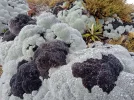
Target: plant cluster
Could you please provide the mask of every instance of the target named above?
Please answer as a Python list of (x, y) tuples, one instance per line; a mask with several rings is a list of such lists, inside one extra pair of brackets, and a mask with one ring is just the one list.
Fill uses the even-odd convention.
[(102, 36), (103, 38), (102, 31), (103, 33), (102, 26), (102, 25), (98, 23), (94, 24), (92, 24), (91, 27), (87, 26), (87, 29), (85, 33), (83, 35), (84, 40), (85, 39), (87, 44), (91, 42), (94, 42), (98, 40), (99, 42), (101, 39)]
[(2, 37), (2, 41), (10, 41), (14, 40), (14, 39), (19, 33), (23, 27), (29, 24), (36, 24), (36, 21), (27, 15), (23, 14), (18, 14), (17, 16), (9, 20), (8, 24), (8, 28), (3, 30), (3, 31), (0, 35)]
[(12, 94), (15, 96), (22, 98), (23, 98), (23, 94), (25, 93), (29, 94), (33, 92), (32, 91), (36, 90), (40, 89), (39, 88), (42, 84), (41, 80), (39, 78), (40, 75), (44, 78), (46, 79), (49, 78), (49, 69), (53, 67), (53, 68), (57, 68), (58, 67), (66, 64), (66, 55), (68, 54), (69, 50), (69, 48), (67, 44), (61, 41), (57, 40), (57, 41), (48, 42), (44, 43), (37, 48), (37, 50), (36, 50), (32, 61), (30, 61), (22, 60), (22, 61), (18, 63), (17, 72), (18, 73), (14, 74), (10, 81), (11, 93)]
[(41, 80), (39, 78), (39, 71), (37, 69), (36, 65), (34, 61), (30, 61), (30, 62), (24, 60), (18, 64), (17, 73), (13, 75), (13, 76), (10, 81), (11, 90), (11, 94), (13, 94), (13, 95), (18, 97), (23, 98), (23, 94), (26, 93), (28, 94), (35, 90), (38, 90), (39, 88), (42, 84)]
[(57, 68), (58, 66), (65, 65), (66, 63), (66, 55), (68, 54), (69, 50), (69, 48), (66, 43), (63, 42), (58, 40), (58, 41), (47, 42), (43, 44), (39, 47), (37, 49), (35, 52), (34, 56), (34, 60), (37, 65), (37, 67), (39, 71), (41, 76), (46, 79), (50, 77), (48, 75), (49, 73), (49, 69), (52, 68)]
[(111, 17), (115, 14), (116, 14), (124, 21), (130, 21), (131, 19), (130, 14), (133, 10), (132, 6), (131, 6), (128, 4), (126, 4), (126, 0), (84, 0), (84, 3), (83, 4), (86, 9), (93, 15), (98, 18)]
[[(83, 5), (90, 13), (91, 14), (98, 18), (111, 17), (115, 14), (116, 14), (124, 21), (130, 22), (131, 20), (131, 18), (130, 13), (133, 12), (133, 6), (129, 4), (126, 4), (126, 0), (83, 0)], [(43, 5), (47, 6), (46, 5), (50, 7), (50, 8), (55, 6), (56, 5), (60, 3), (66, 2), (65, 8), (69, 8), (70, 4), (75, 1), (77, 0), (27, 0), (28, 3), (34, 5)]]
[(51, 0), (49, 4), (51, 7), (52, 7), (61, 2), (66, 2), (66, 7), (68, 8), (72, 2), (76, 1), (74, 0)]
[(32, 7), (32, 5), (43, 5), (53, 7), (58, 4), (61, 3), (66, 2), (67, 7), (68, 6), (74, 1), (76, 0), (27, 0), (27, 1), (30, 6), (31, 9)]
[(8, 29), (3, 29), (2, 33), (4, 33), (8, 31)]
[[(27, 1), (29, 5), (30, 10), (28, 11), (28, 15), (31, 16), (37, 15), (41, 13), (40, 12), (44, 11), (48, 11), (51, 9), (49, 8), (53, 8), (51, 10), (55, 9), (56, 6), (56, 10), (58, 6), (58, 10), (60, 8), (62, 8), (62, 11), (64, 9), (68, 9), (72, 3), (72, 2), (76, 0), (27, 0)], [(62, 4), (63, 6), (64, 1), (65, 3), (64, 7), (61, 7)]]
[(36, 24), (36, 21), (32, 19), (32, 18), (27, 15), (23, 14), (20, 14), (10, 20), (8, 24), (8, 25), (10, 32), (16, 35), (18, 35), (22, 28), (27, 25), (30, 24)]
[(36, 4), (37, 5), (44, 4), (48, 5), (50, 1), (51, 0), (28, 0), (26, 1), (30, 4)]
[(92, 58), (88, 59), (85, 61), (81, 63), (74, 63), (72, 66), (72, 72), (74, 77), (79, 78), (79, 77), (82, 78), (82, 82), (85, 87), (90, 91), (88, 92), (93, 92), (90, 90), (94, 87), (93, 86), (97, 85), (101, 88), (102, 88), (103, 91), (109, 93), (112, 91), (116, 84), (115, 85), (115, 81), (117, 81), (117, 79), (120, 73), (123, 69), (123, 67), (119, 60), (114, 56), (112, 54), (108, 54), (108, 56), (102, 55), (102, 59), (94, 59)]

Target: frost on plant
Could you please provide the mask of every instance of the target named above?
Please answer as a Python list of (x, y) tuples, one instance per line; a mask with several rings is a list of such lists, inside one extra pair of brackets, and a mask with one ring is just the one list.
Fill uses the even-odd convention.
[(115, 81), (117, 81), (117, 79), (120, 73), (123, 69), (123, 67), (119, 60), (115, 57), (113, 55), (109, 54), (108, 56), (102, 55), (102, 59), (101, 60), (97, 59), (92, 59), (92, 58), (87, 60), (82, 63), (75, 63), (72, 67), (72, 72), (74, 76), (78, 78), (78, 77), (82, 78), (82, 82), (85, 87), (89, 90), (90, 93), (92, 91), (90, 90), (94, 87), (93, 86), (97, 85), (101, 88), (102, 88), (103, 91), (109, 93), (112, 91), (115, 86)]
[(35, 24), (36, 23), (32, 18), (28, 16), (23, 14), (19, 14), (18, 16), (10, 20), (8, 24), (10, 32), (16, 35), (18, 35), (21, 29), (25, 26), (29, 24)]
[(36, 64), (33, 62), (35, 61), (27, 62), (23, 60), (20, 64), (19, 62), (17, 73), (14, 75), (13, 76), (10, 81), (11, 90), (11, 94), (13, 94), (13, 95), (18, 97), (23, 98), (23, 94), (26, 93), (30, 93), (35, 90), (38, 90), (42, 83), (40, 79), (39, 78), (39, 73), (37, 69)]
[(37, 65), (37, 67), (40, 72), (41, 76), (45, 77), (43, 78), (48, 78), (49, 76), (48, 77), (48, 72), (50, 68), (57, 67), (63, 65), (67, 64), (66, 63), (66, 55), (68, 54), (69, 50), (68, 45), (65, 43), (61, 41), (53, 41), (51, 42), (47, 42), (43, 44), (40, 46), (39, 47), (35, 52), (34, 57), (34, 59)]

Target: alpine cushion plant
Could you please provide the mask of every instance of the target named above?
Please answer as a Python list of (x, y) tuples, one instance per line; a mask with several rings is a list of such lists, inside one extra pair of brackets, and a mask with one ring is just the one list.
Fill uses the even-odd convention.
[(74, 63), (72, 66), (72, 72), (74, 77), (78, 78), (78, 77), (82, 78), (82, 82), (85, 88), (86, 87), (89, 91), (90, 92), (91, 92), (91, 88), (92, 89), (94, 85), (98, 85), (104, 92), (110, 93), (113, 89), (116, 86), (115, 81), (117, 81), (117, 79), (120, 73), (123, 69), (123, 67), (119, 60), (113, 55), (112, 54), (108, 54), (108, 56), (104, 55), (102, 55), (102, 59), (91, 59), (93, 58), (88, 59), (82, 63)]

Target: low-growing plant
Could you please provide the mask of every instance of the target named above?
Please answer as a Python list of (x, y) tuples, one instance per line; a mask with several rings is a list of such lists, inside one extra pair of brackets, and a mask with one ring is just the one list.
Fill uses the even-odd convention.
[(76, 1), (74, 0), (50, 0), (49, 5), (50, 6), (52, 7), (56, 5), (57, 3), (62, 2), (66, 2), (66, 5), (64, 5), (68, 8), (72, 2)]
[(126, 35), (122, 35), (120, 38), (116, 39), (109, 39), (108, 42), (109, 44), (118, 45), (116, 44), (121, 45), (124, 43), (122, 42), (125, 42), (127, 36)]
[(84, 3), (83, 4), (86, 9), (93, 15), (99, 18), (110, 17), (111, 17), (115, 14), (117, 14), (123, 21), (127, 21), (127, 22), (131, 20), (130, 15), (130, 14), (133, 10), (132, 6), (131, 6), (128, 4), (126, 4), (126, 0), (84, 0)]
[(54, 7), (57, 3), (64, 2), (68, 2), (65, 4), (70, 5), (70, 3), (71, 3), (76, 0), (28, 0), (26, 1), (30, 4), (43, 5), (47, 5), (51, 7)]
[(54, 8), (55, 6), (59, 6), (60, 8), (60, 4), (61, 6), (64, 2), (65, 4), (63, 8), (64, 9), (68, 9), (72, 3), (72, 2), (76, 0), (27, 0), (27, 1), (29, 5), (29, 8), (32, 9), (28, 11), (28, 13), (31, 17), (31, 15), (37, 15), (41, 13), (39, 12), (45, 11), (49, 11), (50, 8)]
[(129, 35), (123, 35), (117, 40), (112, 39), (107, 42), (110, 44), (117, 45), (121, 45), (126, 48), (129, 52), (134, 52), (134, 34), (133, 33), (129, 33)]
[(103, 36), (102, 33), (102, 25), (98, 23), (94, 24), (92, 24), (90, 28), (87, 24), (87, 29), (85, 33), (83, 35), (84, 40), (85, 39), (87, 44), (91, 42), (100, 41), (102, 36)]
[(42, 4), (48, 5), (50, 1), (51, 0), (27, 0), (28, 3), (31, 4), (41, 5)]
[(2, 32), (3, 33), (7, 32), (9, 30), (7, 29), (3, 29)]
[[(98, 18), (112, 17), (115, 13), (116, 14), (124, 21), (127, 22), (131, 22), (131, 20), (130, 13), (134, 11), (134, 9), (133, 5), (128, 4), (127, 5), (126, 0), (83, 0), (83, 5), (90, 13), (91, 14)], [(45, 6), (43, 5), (47, 6), (51, 7), (50, 8), (55, 6), (57, 4), (61, 2), (66, 2), (65, 8), (69, 8), (70, 4), (75, 1), (77, 0), (28, 0), (26, 1), (30, 4), (40, 5)], [(41, 6), (36, 6), (39, 7)]]
[(126, 42), (125, 46), (128, 50), (130, 52), (134, 52), (134, 38), (132, 39), (133, 38), (129, 39), (130, 40)]

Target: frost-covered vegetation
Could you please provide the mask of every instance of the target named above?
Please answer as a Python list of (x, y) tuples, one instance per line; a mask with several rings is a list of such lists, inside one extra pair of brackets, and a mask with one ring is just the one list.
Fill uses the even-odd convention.
[(3, 30), (8, 28), (7, 25), (8, 25), (8, 21), (12, 18), (16, 16), (21, 13), (22, 14), (26, 14), (29, 8), (28, 7), (28, 6), (25, 1), (19, 0), (0, 0), (0, 33), (4, 31)]
[[(0, 49), (0, 64), (2, 67), (3, 72), (0, 78), (0, 100), (134, 100), (134, 58), (133, 47), (134, 33), (133, 13), (129, 14), (131, 10), (131, 7), (126, 13), (121, 12), (123, 15), (126, 14), (131, 17), (131, 22), (126, 22), (116, 10), (121, 9), (125, 6), (126, 7), (123, 0), (110, 1), (111, 0), (105, 0), (105, 2), (101, 2), (102, 5), (96, 5), (90, 8), (90, 2), (86, 0), (63, 0), (38, 1), (38, 0), (32, 3), (39, 5), (42, 2), (48, 9), (45, 11), (38, 11), (38, 14), (32, 17), (30, 13), (18, 13), (7, 21), (8, 24), (1, 34)], [(94, 12), (95, 6), (102, 7), (104, 4), (106, 8), (98, 12)], [(17, 1), (13, 1), (18, 5), (24, 4), (27, 2)], [(110, 15), (106, 10), (112, 9), (115, 5), (115, 9)], [(91, 0), (92, 4), (94, 3), (98, 4), (97, 0)], [(116, 4), (117, 2), (121, 2), (118, 9)], [(111, 3), (108, 9), (106, 5), (109, 2)], [(37, 9), (34, 9), (34, 14), (36, 14)], [(101, 17), (95, 14), (102, 14)], [(25, 9), (26, 12), (29, 12), (28, 9)], [(8, 1), (4, 1), (7, 5)], [(116, 2), (113, 6), (113, 1)], [(119, 45), (112, 45), (114, 44), (121, 44)], [(104, 15), (105, 11), (106, 11), (106, 15)]]

